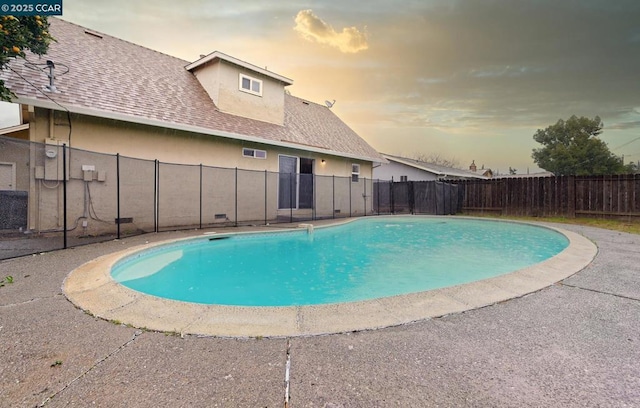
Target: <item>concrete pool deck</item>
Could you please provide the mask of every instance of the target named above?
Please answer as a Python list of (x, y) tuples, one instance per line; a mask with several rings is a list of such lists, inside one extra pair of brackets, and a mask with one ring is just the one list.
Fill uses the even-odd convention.
[(569, 246), (556, 256), (533, 266), (496, 277), (466, 284), (423, 292), (350, 303), (289, 307), (245, 307), (195, 304), (154, 297), (126, 288), (111, 277), (111, 270), (116, 262), (135, 253), (168, 243), (164, 242), (146, 244), (103, 256), (87, 263), (74, 270), (65, 281), (63, 289), (68, 299), (78, 307), (97, 317), (149, 330), (224, 337), (286, 337), (340, 333), (383, 328), (470, 310), (529, 294), (562, 280), (585, 268), (597, 254), (597, 246), (584, 237), (570, 231), (554, 228), (569, 239)]
[(531, 294), (468, 311), (377, 330), (311, 337), (231, 339), (140, 330), (91, 316), (72, 305), (61, 292), (61, 285), (69, 272), (98, 257), (147, 243), (201, 234), (194, 231), (152, 234), (36, 255), (0, 261), (0, 279), (11, 274), (15, 281), (0, 288), (0, 407), (124, 406), (133, 407), (180, 406), (261, 407), (283, 407), (287, 388), (289, 407), (367, 407), (408, 406), (527, 407), (640, 406), (640, 236), (581, 226), (554, 225), (584, 236), (596, 243), (599, 251), (592, 263), (568, 278)]

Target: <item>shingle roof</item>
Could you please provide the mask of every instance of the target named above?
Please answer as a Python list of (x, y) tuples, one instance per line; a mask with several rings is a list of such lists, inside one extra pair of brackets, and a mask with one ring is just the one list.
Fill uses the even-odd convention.
[(488, 179), (488, 177), (469, 171), (464, 170), (421, 161), (413, 159), (390, 155), (382, 153), (383, 157), (390, 161), (398, 162), (415, 168), (433, 173), (442, 176), (448, 176), (483, 179)]
[[(291, 95), (285, 95), (285, 115), (284, 126), (241, 117), (220, 112), (195, 76), (185, 68), (189, 62), (55, 18), (50, 18), (50, 31), (57, 42), (52, 43), (46, 56), (42, 58), (29, 54), (27, 60), (42, 64), (48, 59), (56, 64), (56, 87), (59, 93), (46, 93), (49, 97), (73, 112), (113, 118), (172, 128), (189, 130), (212, 135), (248, 140), (314, 151), (325, 151), (330, 154), (379, 162), (385, 159), (325, 106), (307, 102)], [(29, 67), (19, 58), (10, 63), (11, 70), (0, 71), (0, 76), (18, 98), (18, 102), (53, 108), (54, 104), (39, 90), (49, 82), (45, 73)], [(69, 67), (69, 72), (61, 76), (65, 66)]]

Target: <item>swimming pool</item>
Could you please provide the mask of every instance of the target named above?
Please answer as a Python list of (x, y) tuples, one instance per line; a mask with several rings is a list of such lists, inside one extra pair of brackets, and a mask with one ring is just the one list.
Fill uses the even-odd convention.
[(242, 306), (297, 306), (354, 302), (437, 289), (494, 277), (533, 265), (556, 255), (567, 247), (569, 242), (565, 236), (551, 229), (515, 223), (468, 219), (420, 217), (376, 217), (358, 220), (344, 225), (318, 229), (244, 235), (212, 236), (163, 246), (132, 255), (117, 263), (110, 272), (114, 279), (131, 289), (158, 297), (194, 303)]
[[(114, 280), (111, 274), (113, 267), (141, 255), (148, 250), (153, 251), (180, 243), (194, 243), (198, 240), (208, 239), (199, 231), (154, 234), (113, 242), (104, 255), (83, 264), (70, 272), (63, 284), (63, 292), (70, 302), (93, 316), (145, 329), (177, 333), (230, 337), (282, 337), (316, 335), (382, 328), (470, 310), (498, 303), (538, 291), (572, 275), (587, 266), (597, 254), (597, 247), (591, 241), (579, 234), (556, 227), (547, 227), (567, 237), (570, 246), (551, 258), (516, 271), (469, 283), (425, 291), (360, 301), (296, 306), (234, 306), (177, 301), (146, 294), (133, 290)], [(271, 227), (249, 227), (231, 231), (273, 231)], [(440, 217), (414, 216), (439, 221), (457, 220), (465, 217)], [(392, 226), (396, 220), (404, 217), (384, 217)], [(113, 253), (113, 244), (122, 248)], [(240, 237), (242, 233), (213, 235), (231, 235)], [(320, 229), (315, 229), (315, 240)], [(149, 242), (139, 245), (140, 240)]]

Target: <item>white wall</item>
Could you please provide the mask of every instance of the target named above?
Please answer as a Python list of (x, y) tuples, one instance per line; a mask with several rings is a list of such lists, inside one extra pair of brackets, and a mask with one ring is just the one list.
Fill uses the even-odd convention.
[(400, 181), (401, 176), (407, 176), (409, 181), (429, 181), (438, 179), (436, 174), (417, 169), (413, 167), (403, 164), (390, 161), (388, 164), (383, 164), (373, 169), (373, 178), (381, 180), (391, 180), (393, 176), (393, 181)]

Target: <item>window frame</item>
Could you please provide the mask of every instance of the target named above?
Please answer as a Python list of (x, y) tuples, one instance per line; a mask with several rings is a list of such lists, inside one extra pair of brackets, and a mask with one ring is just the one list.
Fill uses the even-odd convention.
[[(263, 81), (259, 79), (250, 76), (242, 73), (239, 73), (239, 90), (243, 92), (262, 97), (263, 93)], [(243, 80), (245, 79), (249, 80), (249, 89), (243, 88)], [(253, 90), (255, 83), (259, 84), (259, 91), (257, 92)]]
[(400, 178), (400, 182), (407, 182), (408, 180), (408, 176), (406, 175), (401, 175)]
[(353, 182), (359, 182), (360, 174), (361, 169), (360, 164), (354, 163), (352, 163), (351, 180)]
[[(259, 159), (266, 160), (267, 158), (267, 151), (265, 150), (251, 148), (243, 147), (242, 150), (242, 155), (243, 157)], [(262, 157), (256, 153), (261, 152), (264, 156)], [(248, 152), (252, 152), (249, 155)]]

